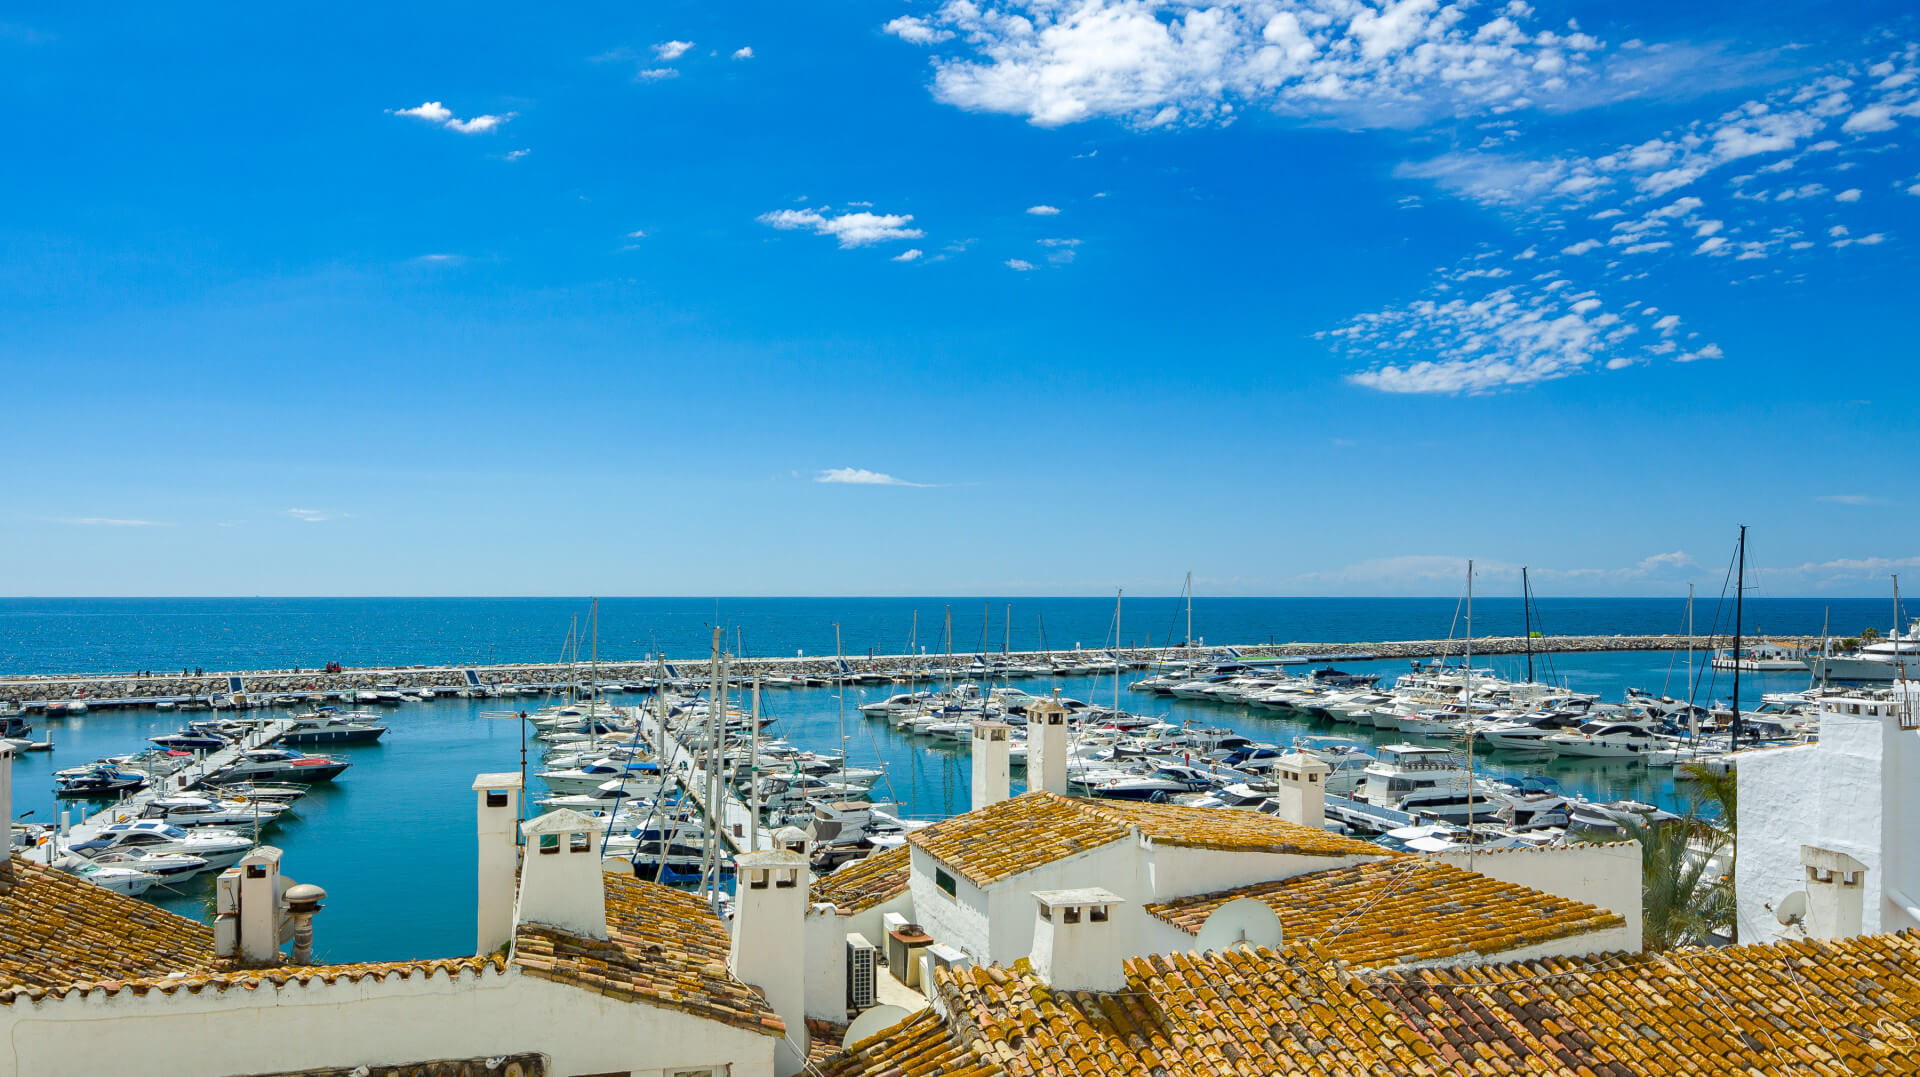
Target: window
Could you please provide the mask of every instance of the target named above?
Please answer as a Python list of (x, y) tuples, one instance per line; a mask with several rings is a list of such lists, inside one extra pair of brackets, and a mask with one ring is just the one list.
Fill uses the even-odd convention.
[(557, 854), (560, 850), (560, 840), (558, 834), (540, 834), (538, 842), (538, 850), (541, 855)]
[(486, 806), (491, 808), (506, 807), (509, 802), (508, 792), (501, 790), (491, 790), (486, 792)]
[(955, 879), (950, 873), (942, 869), (936, 869), (935, 876), (936, 884), (940, 890), (950, 896), (956, 896), (957, 886)]
[(1081, 916), (1081, 909), (1077, 907), (1069, 907), (1063, 910), (1063, 922), (1069, 924), (1076, 924), (1080, 922)]
[(1089, 921), (1097, 923), (1107, 922), (1109, 918), (1109, 911), (1107, 906), (1097, 906), (1089, 909)]
[(585, 853), (590, 851), (591, 843), (589, 834), (582, 832), (569, 833), (569, 853)]

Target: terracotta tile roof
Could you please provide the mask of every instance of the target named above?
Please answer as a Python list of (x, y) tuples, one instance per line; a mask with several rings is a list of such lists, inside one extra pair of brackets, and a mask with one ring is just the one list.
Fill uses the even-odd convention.
[(1257, 812), (1070, 798), (1039, 790), (958, 816), (910, 833), (908, 840), (978, 884), (985, 885), (1127, 837), (1132, 828), (1159, 844), (1227, 850), (1288, 853), (1334, 857), (1386, 855), (1380, 846), (1273, 818)]
[(1476, 954), (1489, 955), (1585, 933), (1624, 926), (1623, 918), (1609, 910), (1494, 879), (1443, 862), (1403, 855), (1389, 860), (1336, 868), (1146, 906), (1146, 911), (1195, 935), (1219, 906), (1242, 897), (1266, 902), (1279, 915), (1285, 944), (1311, 940), (1330, 956), (1356, 966), (1384, 966), (1399, 962), (1444, 960)]
[(829, 1077), (934, 1076), (1005, 1073), (1011, 1077), (1350, 1075), (1553, 1075), (1557, 1077), (1663, 1077), (1670, 1074), (1791, 1074), (1920, 1073), (1920, 934), (1907, 932), (1831, 942), (1797, 942), (1670, 953), (1353, 974), (1341, 963), (1307, 950), (1162, 955), (1128, 962), (1128, 990), (1109, 994), (1053, 991), (1024, 971), (988, 967), (940, 974), (946, 1022), (924, 1014), (858, 1045), (824, 1067)]
[(731, 940), (725, 928), (700, 898), (665, 886), (629, 877), (608, 875), (605, 880), (609, 940), (592, 939), (545, 925), (522, 923), (516, 933), (512, 961), (528, 974), (589, 989), (612, 998), (675, 1009), (777, 1037), (785, 1036), (785, 1024), (757, 990), (734, 979), (726, 970)]
[(921, 1009), (902, 1022), (857, 1044), (822, 1065), (817, 1071), (819, 1077), (998, 1077), (1006, 1071), (977, 1052), (962, 1045), (951, 1033), (946, 1023), (931, 1009)]
[[(235, 987), (250, 991), (265, 985), (274, 986), (349, 983), (370, 979), (427, 979), (441, 973), (453, 978), (467, 972), (504, 971), (506, 960), (498, 957), (467, 957), (459, 958), (305, 966), (284, 966), (156, 976), (76, 983), (54, 987), (53, 993), (76, 989), (83, 995), (130, 993), (141, 996), (157, 991), (163, 995), (198, 995), (210, 989), (219, 994)], [(31, 996), (38, 998), (43, 992), (34, 991)]]
[(209, 927), (49, 868), (13, 858), (13, 886), (0, 896), (0, 1002), (11, 1001), (19, 992), (32, 995), (51, 987), (156, 976), (172, 972), (207, 973), (219, 968)]
[(832, 902), (841, 913), (858, 913), (906, 892), (910, 877), (910, 851), (905, 845), (871, 854), (816, 880), (812, 888), (812, 902)]

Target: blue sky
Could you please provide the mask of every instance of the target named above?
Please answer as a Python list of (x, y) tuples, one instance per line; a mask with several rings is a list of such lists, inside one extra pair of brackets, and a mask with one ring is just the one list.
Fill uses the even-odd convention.
[(1666, 594), (1719, 581), (1738, 523), (1751, 524), (1754, 575), (1769, 594), (1883, 594), (1889, 572), (1920, 572), (1912, 315), (1920, 209), (1920, 27), (1902, 4), (1533, 4), (1271, 0), (1203, 9), (1117, 0), (817, 5), (514, 5), (124, 9), (109, 21), (65, 5), (16, 6), (0, 20), (0, 85), (9, 166), (0, 172), (0, 369), (6, 390), (0, 594), (991, 594), (1170, 593), (1187, 569), (1213, 594), (1452, 594), (1469, 555), (1496, 592), (1528, 565), (1561, 594)]

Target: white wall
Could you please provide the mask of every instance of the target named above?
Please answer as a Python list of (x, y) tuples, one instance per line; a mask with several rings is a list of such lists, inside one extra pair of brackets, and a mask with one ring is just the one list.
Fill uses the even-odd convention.
[[(1626, 922), (1613, 949), (1640, 951), (1643, 938), (1643, 854), (1637, 841), (1604, 844), (1585, 844), (1546, 849), (1520, 848), (1475, 852), (1470, 856), (1463, 851), (1432, 854), (1433, 858), (1503, 881), (1604, 908), (1623, 917)], [(1584, 949), (1559, 951), (1574, 954), (1600, 951)]]
[(0, 1077), (139, 1072), (147, 1077), (204, 1077), (208, 1074), (270, 1072), (539, 1052), (550, 1056), (555, 1075), (628, 1071), (646, 1077), (681, 1068), (732, 1065), (731, 1077), (773, 1077), (775, 1038), (656, 1006), (621, 1001), (509, 970), (462, 974), (456, 982), (445, 974), (346, 983), (299, 985), (138, 995), (125, 991), (0, 1005)]
[(809, 907), (805, 921), (805, 972), (804, 979), (805, 1017), (842, 1024), (847, 1022), (847, 981), (846, 940), (850, 918), (840, 915), (832, 904), (818, 903)]
[[(1849, 854), (1868, 866), (1862, 928), (1869, 933), (1883, 931), (1883, 893), (1887, 880), (1883, 820), (1892, 820), (1897, 828), (1911, 824), (1887, 816), (1887, 792), (1883, 788), (1883, 758), (1889, 738), (1915, 738), (1877, 717), (1822, 713), (1817, 744), (1741, 754), (1736, 770), (1740, 812), (1735, 874), (1741, 942), (1765, 942), (1782, 932), (1782, 926), (1767, 906), (1806, 886), (1800, 846), (1814, 845)], [(1920, 773), (1908, 770), (1906, 780), (1913, 781)]]
[(1122, 896), (1139, 903), (1160, 902), (1291, 877), (1385, 858), (1384, 848), (1379, 855), (1331, 857), (1259, 852), (1240, 852), (1144, 843), (1141, 853), (1145, 890), (1138, 894), (1116, 889)]

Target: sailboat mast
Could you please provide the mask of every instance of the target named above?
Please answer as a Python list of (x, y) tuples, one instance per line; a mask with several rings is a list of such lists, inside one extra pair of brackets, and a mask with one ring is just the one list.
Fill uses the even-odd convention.
[(710, 655), (712, 682), (706, 731), (709, 738), (705, 758), (709, 768), (706, 777), (706, 789), (703, 794), (706, 820), (706, 834), (702, 846), (700, 877), (701, 895), (717, 913), (717, 887), (710, 887), (710, 874), (714, 871), (717, 860), (716, 844), (722, 821), (715, 811), (712, 798), (711, 763), (711, 741), (715, 711), (720, 709), (722, 667), (721, 658), (723, 628), (717, 624), (712, 627)]
[(749, 850), (758, 850), (758, 830), (761, 824), (758, 755), (761, 703), (761, 674), (756, 671), (753, 682), (750, 745), (748, 760), (748, 776), (750, 803), (750, 815)]
[(1114, 649), (1113, 653), (1115, 664), (1115, 708), (1116, 714), (1121, 710), (1120, 701), (1122, 663), (1120, 650), (1122, 605), (1124, 589), (1120, 588), (1116, 594), (1116, 608), (1114, 620)]
[(1695, 644), (1694, 611), (1694, 585), (1690, 583), (1688, 592), (1687, 609), (1687, 632), (1688, 638), (1687, 669), (1689, 731), (1690, 744), (1697, 738), (1698, 714), (1693, 702), (1693, 668)]
[(1530, 620), (1531, 604), (1528, 568), (1523, 565), (1523, 619), (1526, 654), (1526, 677), (1529, 684), (1534, 683), (1534, 673), (1531, 649), (1531, 624)]
[(1740, 692), (1743, 619), (1744, 567), (1747, 526), (1741, 525), (1739, 533), (1737, 578), (1736, 583), (1736, 619), (1733, 654), (1734, 664), (1732, 684), (1732, 714), (1730, 748), (1738, 750), (1741, 729)]
[(1192, 617), (1193, 596), (1192, 589), (1192, 574), (1190, 570), (1186, 574), (1185, 588), (1187, 601), (1186, 616), (1186, 649), (1190, 651), (1193, 644)]
[(1011, 609), (1011, 605), (1007, 604), (1003, 621), (1003, 657), (1010, 655)]
[(846, 733), (844, 698), (844, 658), (841, 639), (841, 626), (837, 621), (834, 625), (836, 644), (837, 667), (842, 671), (836, 696), (838, 715), (840, 761), (839, 782), (844, 788), (846, 769), (846, 755), (848, 739)]
[[(1466, 611), (1466, 663), (1463, 679), (1463, 698), (1467, 718), (1471, 720), (1473, 714), (1472, 699), (1472, 636), (1473, 560), (1469, 558), (1467, 570)], [(1472, 859), (1475, 842), (1474, 778), (1475, 756), (1474, 748), (1477, 736), (1469, 723), (1467, 738), (1468, 770), (1467, 813), (1468, 841), (1468, 870), (1472, 871)]]

